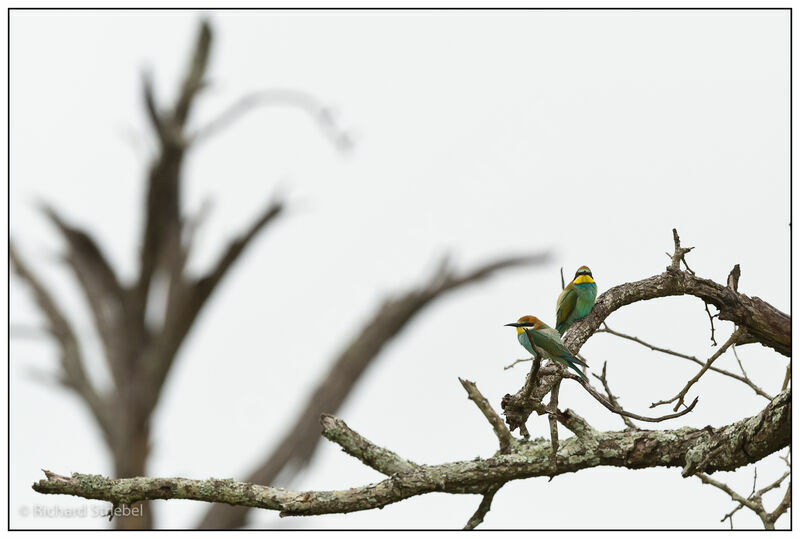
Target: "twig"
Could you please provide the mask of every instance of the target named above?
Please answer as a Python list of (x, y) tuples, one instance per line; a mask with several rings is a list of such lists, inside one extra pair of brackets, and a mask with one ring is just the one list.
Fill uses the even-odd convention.
[(650, 409), (663, 404), (668, 404), (677, 401), (673, 409), (677, 411), (680, 406), (684, 404), (684, 399), (688, 391), (702, 376), (709, 368), (713, 362), (725, 352), (729, 347), (733, 345), (742, 332), (741, 328), (737, 328), (732, 334), (723, 346), (718, 349), (709, 359), (703, 367), (684, 387), (676, 396), (668, 400), (664, 400), (652, 403)]
[(771, 524), (773, 528), (770, 528), (765, 525), (765, 528), (769, 529), (774, 529), (774, 522), (788, 510), (791, 506), (791, 481), (790, 481), (785, 492), (784, 497), (776, 509), (767, 515), (767, 519)]
[(715, 481), (708, 477), (698, 473), (698, 475), (704, 483), (711, 484), (731, 495), (732, 499), (739, 502), (737, 506), (723, 517), (719, 522), (729, 521), (731, 529), (733, 529), (733, 523), (732, 516), (738, 511), (746, 506), (755, 512), (761, 519), (766, 529), (774, 529), (774, 522), (790, 507), (791, 487), (791, 483), (789, 486), (783, 500), (772, 513), (768, 513), (764, 510), (762, 498), (764, 494), (780, 486), (783, 481), (791, 475), (791, 466), (788, 458), (791, 451), (788, 451), (786, 456), (779, 456), (787, 465), (790, 469), (775, 481), (756, 492), (757, 476), (757, 468), (754, 468), (754, 473), (753, 484), (750, 495), (744, 499), (723, 483)]
[(462, 379), (459, 376), (458, 380), (467, 392), (469, 399), (473, 401), (483, 414), (492, 426), (493, 430), (499, 441), (501, 453), (508, 454), (511, 449), (512, 436), (505, 423), (497, 413), (491, 406), (488, 401), (480, 392), (474, 382)]
[[(607, 381), (606, 373), (607, 361), (604, 361), (604, 363), (601, 375), (591, 374), (601, 382), (608, 397), (609, 402), (617, 408), (622, 409), (616, 398), (611, 391)], [(638, 429), (638, 427), (627, 417), (623, 415), (621, 418), (626, 426), (632, 429)]]
[(646, 422), (659, 422), (679, 417), (689, 413), (696, 405), (700, 397), (696, 397), (694, 401), (686, 408), (680, 412), (675, 413), (655, 418), (647, 417), (626, 411), (621, 408), (614, 406), (593, 387), (577, 375), (566, 373), (562, 376), (576, 381), (591, 395), (599, 402), (613, 413)]
[(488, 488), (484, 494), (478, 508), (463, 528), (465, 530), (470, 530), (474, 529), (483, 522), (485, 515), (489, 512), (494, 496), (505, 483), (498, 483)]
[(735, 345), (731, 345), (731, 349), (738, 364), (743, 376), (746, 378), (749, 378), (738, 355)]
[(757, 491), (755, 491), (757, 472), (754, 473), (754, 479), (753, 488), (750, 495), (746, 498), (737, 493), (726, 484), (715, 480), (702, 473), (695, 474), (703, 483), (712, 485), (729, 495), (734, 501), (739, 502), (737, 506), (723, 517), (721, 523), (728, 519), (732, 530), (733, 528), (732, 516), (744, 506), (751, 510), (761, 519), (765, 529), (773, 530), (775, 521), (790, 507), (791, 501), (791, 482), (782, 501), (771, 514), (766, 511), (763, 505), (762, 498), (763, 494), (779, 487), (782, 482), (790, 475), (790, 471), (786, 471), (782, 476), (772, 483)]
[(791, 475), (791, 470), (787, 470), (782, 476), (780, 476), (777, 480), (756, 492), (755, 495), (760, 498), (764, 494), (779, 487), (784, 480)]
[[(640, 344), (654, 351), (660, 352), (689, 360), (703, 367), (705, 363), (696, 357), (653, 345), (642, 340), (637, 337), (629, 335), (613, 330), (603, 321), (603, 328), (596, 331), (595, 333), (608, 333)], [(748, 378), (714, 366), (710, 366), (709, 370), (719, 373), (737, 380), (749, 386), (757, 394), (768, 400), (772, 400), (773, 396), (768, 394)]]
[(603, 328), (595, 330), (595, 333), (608, 333), (640, 344), (652, 350), (691, 360), (703, 365), (696, 357), (653, 345), (642, 340), (637, 337), (625, 334), (611, 329), (606, 322), (603, 322)]
[(512, 363), (504, 367), (504, 371), (512, 368), (518, 363), (524, 362), (531, 361), (535, 358), (531, 357), (529, 358), (517, 359)]
[(666, 254), (672, 259), (671, 267), (675, 270), (680, 270), (680, 262), (682, 262), (690, 274), (695, 275), (694, 271), (690, 269), (685, 259), (685, 255), (695, 248), (693, 247), (685, 248), (681, 247), (680, 240), (677, 229), (673, 228), (674, 253), (672, 255)]
[(710, 339), (715, 347), (719, 344), (717, 342), (715, 339), (715, 329), (713, 321), (714, 317), (718, 316), (718, 314), (713, 316), (710, 312), (707, 302), (704, 302), (704, 307), (708, 315), (710, 323), (711, 329), (711, 334)]
[[(749, 508), (758, 514), (760, 510), (763, 511), (763, 507), (761, 508), (754, 502), (740, 495), (734, 491), (726, 484), (715, 480), (703, 473), (697, 473), (696, 475), (703, 483), (712, 485), (725, 492), (735, 501), (741, 505)], [(731, 512), (731, 514), (736, 511), (735, 510)]]
[(188, 139), (193, 143), (200, 142), (216, 134), (256, 107), (273, 105), (294, 107), (308, 113), (318, 124), (325, 135), (341, 150), (347, 150), (352, 146), (353, 142), (350, 136), (336, 124), (330, 108), (323, 106), (319, 100), (309, 93), (300, 90), (287, 88), (273, 88), (247, 94), (235, 102), (213, 120), (199, 130)]

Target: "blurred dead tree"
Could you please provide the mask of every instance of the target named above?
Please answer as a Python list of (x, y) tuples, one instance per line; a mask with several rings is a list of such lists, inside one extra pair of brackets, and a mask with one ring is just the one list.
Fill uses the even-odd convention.
[[(204, 127), (190, 133), (186, 124), (198, 94), (204, 88), (213, 32), (207, 22), (202, 22), (179, 93), (169, 108), (156, 103), (151, 78), (144, 76), (143, 92), (147, 114), (158, 143), (158, 150), (149, 167), (138, 275), (131, 283), (122, 282), (89, 232), (69, 223), (56, 208), (45, 204), (42, 210), (67, 242), (64, 260), (71, 269), (89, 306), (113, 382), (112, 390), (102, 393), (87, 376), (82, 348), (71, 323), (49, 289), (10, 242), (9, 257), (16, 274), (27, 284), (47, 322), (47, 330), (60, 348), (60, 383), (78, 395), (90, 411), (112, 456), (116, 478), (145, 477), (150, 446), (150, 421), (175, 358), (203, 306), (252, 240), (283, 213), (287, 203), (279, 197), (267, 203), (256, 219), (238, 237), (232, 238), (217, 261), (201, 277), (189, 275), (186, 269), (198, 216), (185, 215), (181, 207), (181, 185), (184, 161), (193, 145), (234, 121), (255, 105), (272, 104), (295, 106), (312, 114), (326, 134), (343, 147), (350, 141), (336, 129), (326, 109), (305, 93), (274, 89), (245, 96)], [(251, 482), (269, 483), (283, 470), (287, 479), (310, 459), (318, 442), (320, 413), (335, 413), (361, 375), (384, 346), (424, 307), (440, 296), (511, 267), (542, 262), (546, 255), (496, 259), (463, 274), (455, 274), (445, 260), (431, 280), (383, 303), (355, 340), (343, 350), (312, 394), (292, 428), (251, 475)], [(246, 508), (215, 505), (203, 520), (202, 527), (227, 528), (244, 525)], [(130, 529), (152, 528), (152, 514), (145, 506), (143, 516), (114, 519), (118, 527)], [(146, 315), (153, 309), (164, 311), (163, 320), (155, 325)], [(154, 282), (165, 282), (165, 295), (153, 294)]]

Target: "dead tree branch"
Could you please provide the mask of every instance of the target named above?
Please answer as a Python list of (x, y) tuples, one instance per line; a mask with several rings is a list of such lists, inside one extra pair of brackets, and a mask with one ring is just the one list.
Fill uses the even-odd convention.
[(348, 134), (336, 124), (331, 110), (320, 102), (317, 98), (310, 94), (296, 89), (286, 88), (273, 88), (250, 93), (240, 98), (214, 119), (188, 138), (194, 145), (217, 134), (257, 107), (272, 106), (285, 106), (294, 107), (309, 114), (324, 134), (339, 148), (343, 150), (350, 148), (352, 141)]
[(478, 508), (463, 528), (465, 530), (470, 530), (474, 529), (483, 522), (485, 515), (489, 512), (494, 496), (505, 483), (499, 483), (488, 488), (484, 494)]
[(619, 407), (614, 405), (604, 397), (590, 384), (584, 381), (579, 376), (569, 373), (565, 373), (562, 377), (577, 381), (587, 392), (605, 407), (612, 412), (616, 414), (646, 422), (661, 422), (670, 419), (676, 418), (691, 412), (699, 401), (699, 397), (696, 397), (694, 401), (687, 407), (683, 410), (679, 412), (655, 418), (643, 416), (634, 413), (628, 412)]
[(459, 381), (466, 391), (469, 399), (473, 401), (489, 422), (500, 444), (500, 451), (503, 455), (509, 453), (511, 449), (512, 436), (505, 423), (491, 406), (488, 401), (480, 392), (474, 382), (459, 378)]
[[(606, 333), (641, 344), (649, 349), (689, 360), (698, 365), (704, 366), (704, 362), (695, 357), (665, 348), (656, 346), (642, 340), (637, 337), (629, 335), (613, 330), (603, 321), (603, 328), (597, 330), (595, 333)], [(757, 394), (769, 401), (773, 398), (757, 385), (743, 372), (744, 377), (712, 365), (708, 369), (739, 381), (745, 384), (752, 389)], [(781, 390), (785, 389), (784, 386)]]
[[(517, 443), (510, 454), (498, 454), (489, 458), (455, 462), (433, 466), (420, 466), (396, 473), (380, 482), (352, 489), (320, 492), (311, 491), (301, 492), (239, 482), (229, 479), (194, 480), (179, 478), (150, 478), (108, 479), (102, 476), (77, 474), (67, 477), (48, 473), (46, 478), (32, 485), (35, 491), (46, 494), (68, 494), (120, 504), (129, 504), (152, 499), (186, 499), (276, 510), (283, 516), (294, 516), (352, 512), (382, 507), (414, 496), (432, 492), (465, 493), (486, 492), (494, 485), (516, 479), (550, 475), (550, 445), (547, 440), (538, 440)], [(758, 414), (718, 429), (696, 429), (687, 427), (664, 431), (633, 431), (609, 432), (570, 437), (559, 446), (557, 475), (600, 466), (616, 466), (634, 469), (650, 467), (688, 466), (707, 455), (711, 447), (724, 447), (710, 458), (706, 468), (708, 473), (719, 470), (730, 470), (758, 460), (789, 445), (791, 394), (788, 390), (781, 393)], [(592, 450), (602, 446), (602, 451)]]
[(690, 274), (695, 275), (694, 271), (690, 269), (685, 259), (685, 255), (695, 248), (693, 247), (685, 248), (681, 246), (680, 239), (677, 230), (673, 229), (674, 252), (673, 255), (666, 254), (671, 258), (671, 268), (675, 270), (680, 270), (680, 263), (682, 262)]
[(719, 358), (725, 351), (735, 343), (742, 333), (741, 329), (737, 328), (728, 339), (708, 360), (696, 375), (686, 383), (683, 389), (674, 397), (668, 400), (657, 401), (651, 404), (650, 408), (669, 403), (675, 402), (674, 411), (678, 410), (680, 406), (684, 404), (684, 399), (688, 391), (707, 371), (715, 360)]
[(351, 429), (344, 421), (329, 414), (322, 414), (320, 420), (322, 427), (322, 435), (330, 441), (341, 446), (344, 452), (356, 458), (366, 465), (387, 476), (417, 469), (419, 465), (405, 459), (391, 451), (378, 446)]
[(710, 328), (711, 332), (710, 339), (713, 346), (719, 345), (715, 339), (715, 329), (713, 319), (718, 315), (712, 315), (708, 307), (708, 303), (704, 303), (704, 307), (707, 314), (709, 318), (710, 324)]
[[(607, 381), (606, 373), (607, 371), (607, 362), (604, 362), (602, 372), (600, 376), (593, 374), (591, 374), (601, 382), (606, 393), (609, 401), (612, 405), (618, 409), (622, 409), (616, 397), (611, 391)], [(627, 416), (622, 415), (621, 417), (625, 425), (629, 428), (634, 429), (639, 429)]]
[(13, 245), (9, 240), (9, 257), (13, 270), (31, 289), (39, 309), (44, 315), (47, 321), (47, 331), (55, 340), (59, 348), (61, 373), (58, 382), (75, 391), (91, 412), (106, 440), (110, 441), (112, 437), (111, 419), (108, 414), (108, 406), (105, 398), (100, 395), (87, 376), (79, 342), (66, 316), (42, 282), (26, 265), (16, 251)]
[(791, 502), (791, 482), (790, 482), (783, 499), (773, 512), (767, 512), (764, 507), (762, 497), (764, 493), (779, 487), (782, 482), (790, 475), (790, 471), (786, 471), (784, 474), (771, 484), (755, 492), (755, 478), (754, 483), (753, 492), (747, 497), (742, 496), (736, 492), (726, 484), (716, 480), (703, 473), (694, 474), (705, 484), (709, 484), (721, 490), (730, 496), (734, 502), (738, 502), (737, 507), (723, 517), (722, 522), (726, 519), (730, 521), (731, 529), (733, 529), (732, 515), (744, 506), (752, 511), (760, 518), (765, 529), (770, 530), (775, 530), (774, 525), (778, 518), (784, 514), (790, 506)]

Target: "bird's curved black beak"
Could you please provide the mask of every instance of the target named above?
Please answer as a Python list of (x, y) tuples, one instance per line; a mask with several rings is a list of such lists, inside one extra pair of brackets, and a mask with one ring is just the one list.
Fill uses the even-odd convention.
[(535, 324), (528, 322), (524, 323), (514, 322), (516, 323), (511, 323), (505, 324), (505, 326), (520, 327), (533, 327), (534, 325)]

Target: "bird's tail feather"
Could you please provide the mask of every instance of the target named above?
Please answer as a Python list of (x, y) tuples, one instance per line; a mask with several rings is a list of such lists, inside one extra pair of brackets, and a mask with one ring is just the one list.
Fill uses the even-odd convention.
[(587, 376), (575, 365), (573, 363), (569, 363), (569, 365), (584, 381), (589, 382), (589, 380)]
[(588, 382), (588, 378), (578, 367), (578, 365), (584, 366), (588, 368), (587, 364), (581, 360), (568, 354), (564, 354), (562, 357), (566, 364), (581, 376), (584, 380)]

